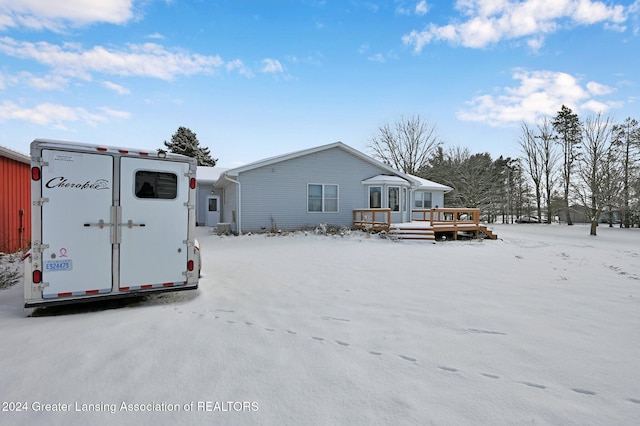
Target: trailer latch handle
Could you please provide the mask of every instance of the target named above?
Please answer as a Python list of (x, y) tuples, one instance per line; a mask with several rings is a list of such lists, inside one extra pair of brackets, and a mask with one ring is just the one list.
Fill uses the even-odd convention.
[(86, 223), (85, 222), (84, 227), (97, 227), (101, 229), (102, 229), (106, 226), (113, 226), (113, 224), (111, 223), (106, 223), (105, 225), (105, 221), (101, 219), (97, 222), (99, 223)]
[(147, 226), (143, 223), (137, 224), (133, 223), (133, 221), (131, 220), (127, 220), (129, 221), (125, 224), (121, 224), (124, 225), (125, 225), (129, 228), (133, 228), (135, 226), (143, 227)]

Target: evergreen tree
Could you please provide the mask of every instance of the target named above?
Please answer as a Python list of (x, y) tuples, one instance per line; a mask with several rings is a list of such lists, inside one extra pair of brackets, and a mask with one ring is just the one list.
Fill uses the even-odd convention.
[(211, 157), (209, 149), (206, 147), (200, 147), (196, 134), (189, 129), (181, 126), (173, 135), (170, 142), (164, 141), (164, 145), (170, 152), (184, 155), (190, 157), (196, 158), (199, 166), (215, 166), (218, 160)]
[(569, 196), (571, 185), (571, 179), (574, 169), (574, 164), (579, 155), (579, 149), (582, 139), (582, 128), (577, 114), (573, 113), (571, 109), (563, 105), (552, 123), (554, 129), (558, 135), (558, 142), (561, 144), (563, 157), (563, 167), (564, 199), (567, 224), (572, 225), (573, 223), (570, 214)]

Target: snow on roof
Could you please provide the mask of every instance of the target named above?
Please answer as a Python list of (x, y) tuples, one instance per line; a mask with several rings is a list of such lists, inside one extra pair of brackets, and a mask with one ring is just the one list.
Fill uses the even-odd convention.
[(203, 166), (197, 166), (196, 178), (197, 182), (207, 183), (216, 182), (224, 172), (230, 169), (228, 168)]
[(420, 182), (420, 186), (419, 186), (418, 190), (435, 190), (447, 192), (451, 191), (453, 188), (430, 180), (418, 177), (419, 176), (410, 175), (411, 177)]
[(395, 175), (387, 175), (381, 174), (364, 180), (363, 179), (362, 184), (366, 185), (379, 184), (389, 184), (408, 185), (409, 183), (407, 180)]

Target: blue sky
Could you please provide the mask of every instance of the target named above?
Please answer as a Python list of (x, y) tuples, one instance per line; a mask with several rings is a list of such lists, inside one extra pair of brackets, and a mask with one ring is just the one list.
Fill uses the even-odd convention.
[(564, 103), (582, 117), (602, 111), (618, 122), (629, 116), (640, 119), (640, 0), (525, 0), (391, 1), (307, 0), (295, 1), (191, 0), (67, 0), (63, 3), (38, 0), (0, 0), (0, 144), (28, 154), (30, 140), (40, 137), (150, 149), (160, 148), (181, 125), (190, 128), (219, 161), (220, 166), (232, 167), (276, 155), (338, 141), (370, 154), (369, 144), (382, 125), (417, 115), (434, 126), (445, 147), (464, 147), (496, 156), (519, 156), (520, 123), (534, 124), (543, 117), (553, 117)]

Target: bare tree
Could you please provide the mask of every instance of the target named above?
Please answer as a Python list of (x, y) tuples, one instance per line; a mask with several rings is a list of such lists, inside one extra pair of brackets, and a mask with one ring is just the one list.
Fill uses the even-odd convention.
[(552, 205), (553, 195), (555, 191), (557, 170), (558, 154), (555, 148), (556, 138), (553, 134), (553, 130), (551, 124), (545, 117), (543, 121), (538, 127), (539, 134), (537, 137), (540, 142), (538, 146), (542, 163), (544, 179), (544, 186), (547, 215), (547, 223), (551, 223), (553, 214)]
[(603, 118), (600, 113), (587, 118), (583, 126), (582, 151), (578, 173), (580, 178), (578, 183), (574, 185), (576, 192), (582, 200), (587, 209), (591, 223), (590, 235), (597, 235), (598, 220), (605, 206), (610, 203), (612, 198), (616, 196), (616, 189), (609, 187), (619, 181), (614, 174), (619, 168), (616, 162), (614, 145), (612, 141), (612, 129), (613, 125), (609, 117)]
[(519, 141), (520, 146), (524, 155), (523, 161), (525, 170), (533, 183), (534, 187), (537, 212), (538, 217), (542, 220), (542, 196), (543, 190), (544, 162), (543, 153), (536, 139), (534, 132), (526, 123), (522, 123), (522, 134)]
[(418, 173), (419, 169), (427, 165), (431, 155), (442, 143), (436, 133), (436, 126), (426, 122), (419, 116), (415, 116), (410, 119), (402, 118), (391, 127), (388, 123), (379, 128), (380, 135), (373, 138), (369, 147), (373, 152), (373, 156), (403, 172), (414, 175)]
[(640, 157), (640, 125), (637, 120), (628, 117), (623, 124), (614, 126), (614, 143), (620, 148), (622, 156), (623, 186), (623, 197), (622, 216), (620, 225), (628, 229), (630, 225), (630, 208), (631, 180), (635, 171), (638, 167), (637, 164)]

